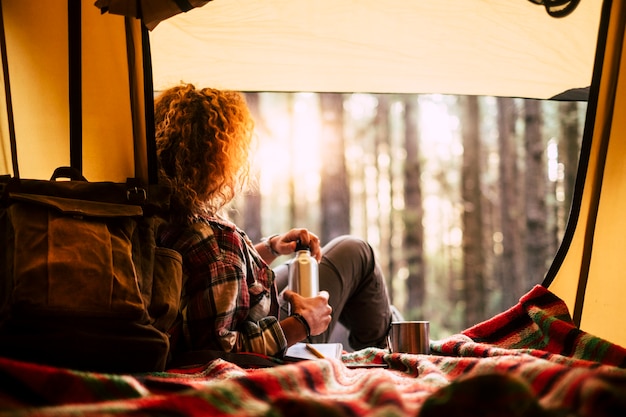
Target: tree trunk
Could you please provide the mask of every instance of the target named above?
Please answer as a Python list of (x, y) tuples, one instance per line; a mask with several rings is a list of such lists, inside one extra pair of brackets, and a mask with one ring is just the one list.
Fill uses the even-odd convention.
[(560, 137), (558, 143), (559, 162), (563, 165), (563, 182), (562, 186), (563, 192), (563, 202), (562, 206), (565, 210), (564, 217), (568, 214), (572, 203), (574, 187), (576, 179), (579, 159), (581, 135), (579, 129), (578, 102), (560, 102), (559, 108)]
[(497, 98), (498, 114), (499, 171), (502, 234), (501, 279), (502, 301), (501, 305), (502, 311), (514, 305), (525, 291), (524, 284), (524, 247), (522, 237), (524, 222), (521, 193), (521, 188), (519, 182), (518, 157), (515, 132), (516, 116), (515, 101), (510, 98)]
[(286, 93), (287, 107), (287, 113), (289, 122), (290, 142), (289, 140), (290, 148), (289, 169), (288, 188), (287, 192), (288, 198), (288, 209), (289, 223), (292, 227), (299, 224), (299, 208), (296, 190), (296, 169), (295, 165), (297, 148), (297, 141), (295, 140), (294, 127), (294, 100), (293, 93)]
[(321, 227), (320, 238), (324, 244), (338, 236), (350, 233), (350, 196), (345, 159), (345, 142), (343, 132), (343, 94), (323, 93), (319, 95), (322, 119), (322, 128), (320, 142), (323, 163), (321, 169)]
[(407, 96), (404, 101), (405, 110), (404, 117), (405, 135), (404, 133), (406, 156), (404, 171), (404, 224), (405, 228), (403, 249), (404, 248), (406, 266), (408, 270), (407, 285), (407, 292), (408, 306), (401, 311), (415, 311), (419, 316), (423, 311), (426, 289), (423, 249), (424, 239), (423, 216), (419, 138), (418, 120), (419, 112), (417, 97)]
[[(379, 253), (379, 257), (381, 268), (387, 280), (388, 287), (392, 290), (391, 257), (390, 245), (391, 235), (391, 214), (390, 195), (391, 179), (389, 178), (390, 146), (390, 125), (389, 116), (390, 104), (389, 95), (385, 94), (377, 94), (378, 105), (375, 120), (376, 131), (375, 142), (376, 171), (377, 175), (376, 181), (378, 214), (377, 223), (380, 238)], [(393, 302), (393, 291), (390, 291), (390, 296)]]
[[(262, 236), (261, 203), (261, 196), (259, 191), (255, 186), (248, 191), (244, 197), (243, 214), (241, 225), (253, 242), (259, 241)], [(246, 93), (245, 95), (248, 106), (253, 117), (258, 124), (260, 124), (261, 117), (259, 93)], [(254, 178), (258, 178), (259, 172), (257, 171), (250, 173)]]
[(462, 198), (464, 206), (463, 217), (463, 248), (464, 258), (463, 263), (464, 291), (466, 307), (465, 322), (466, 328), (485, 319), (485, 311), (486, 305), (484, 261), (482, 215), (481, 170), (480, 115), (478, 99), (474, 96), (461, 97), (461, 119), (463, 146), (464, 151), (462, 169)]
[(525, 116), (526, 184), (525, 189), (526, 201), (525, 205), (527, 234), (526, 236), (527, 272), (525, 286), (527, 292), (533, 285), (542, 281), (546, 271), (548, 258), (547, 250), (548, 246), (547, 231), (546, 188), (547, 178), (545, 159), (545, 150), (546, 144), (542, 136), (542, 122), (540, 102), (536, 100), (525, 100)]

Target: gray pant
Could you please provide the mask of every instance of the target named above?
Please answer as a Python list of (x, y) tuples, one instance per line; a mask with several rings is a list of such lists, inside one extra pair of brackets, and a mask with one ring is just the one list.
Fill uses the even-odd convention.
[[(333, 309), (332, 320), (328, 328), (323, 334), (310, 338), (311, 342), (319, 343), (331, 341), (331, 334), (339, 321), (349, 332), (348, 340), (351, 348), (356, 350), (368, 347), (386, 347), (386, 338), (392, 317), (391, 309), (383, 275), (370, 245), (361, 239), (350, 236), (342, 236), (334, 239), (322, 248), (323, 257), (319, 265), (319, 289), (329, 291), (329, 303)], [(287, 287), (290, 262), (274, 268), (279, 294)], [(281, 301), (281, 319), (288, 315), (289, 307), (286, 303)]]

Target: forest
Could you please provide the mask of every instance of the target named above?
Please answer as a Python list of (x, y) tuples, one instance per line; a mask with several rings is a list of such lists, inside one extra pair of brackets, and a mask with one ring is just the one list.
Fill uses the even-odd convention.
[(487, 319), (515, 304), (520, 296), (542, 281), (563, 237), (571, 204), (587, 102), (536, 100), (503, 97), (396, 94), (283, 93), (261, 92), (245, 94), (256, 123), (253, 176), (248, 192), (228, 206), (228, 215), (255, 241), (269, 234), (283, 232), (293, 227), (308, 227), (325, 242), (339, 235), (350, 233), (366, 239), (373, 247), (383, 267), (393, 303), (407, 319), (431, 321), (431, 339), (443, 338)]

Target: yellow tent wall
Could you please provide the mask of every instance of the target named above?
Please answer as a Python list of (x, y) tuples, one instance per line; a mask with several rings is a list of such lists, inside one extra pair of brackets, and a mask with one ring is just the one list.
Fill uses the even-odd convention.
[[(616, 343), (626, 346), (626, 327), (621, 321), (626, 312), (626, 255), (625, 251), (626, 219), (626, 164), (624, 160), (626, 153), (626, 49), (624, 43), (626, 35), (626, 1), (605, 1), (606, 10), (598, 48), (598, 58), (592, 96), (589, 104), (581, 166), (579, 172), (580, 211), (571, 218), (567, 237), (544, 283), (552, 291), (564, 299), (582, 329)], [(588, 165), (583, 163), (588, 156)]]
[[(48, 179), (56, 167), (70, 165), (70, 131), (68, 5), (67, 1), (3, 0), (1, 4), (4, 21), (11, 96), (13, 104), (15, 130), (20, 177)], [(90, 0), (68, 2), (81, 5), (82, 47), (82, 115), (82, 124), (84, 175), (90, 181), (112, 180), (123, 181), (136, 175), (133, 158), (133, 135), (145, 136), (141, 47), (141, 26), (138, 20), (112, 15), (102, 15)], [(9, 123), (4, 102), (0, 99), (4, 115), (1, 119), (0, 173), (13, 173), (9, 141)]]
[(543, 7), (526, 0), (453, 0), (437, 1), (415, 0), (213, 0), (203, 7), (179, 14), (162, 22), (151, 31), (152, 52), (155, 89), (162, 89), (183, 81), (204, 85), (248, 91), (289, 91), (464, 94), (549, 98), (568, 89), (590, 86), (601, 4), (600, 0), (583, 0), (573, 12), (564, 18), (551, 18)]

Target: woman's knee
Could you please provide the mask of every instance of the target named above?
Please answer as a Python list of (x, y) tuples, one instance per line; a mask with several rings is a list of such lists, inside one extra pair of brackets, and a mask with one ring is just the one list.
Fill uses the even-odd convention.
[(351, 258), (355, 257), (369, 261), (373, 259), (373, 251), (371, 245), (366, 241), (358, 237), (351, 235), (342, 235), (331, 240), (328, 244), (323, 247), (323, 256), (329, 256), (331, 255)]
[(344, 279), (360, 281), (374, 272), (376, 268), (376, 264), (373, 250), (369, 244), (364, 239), (349, 235), (345, 235), (336, 238), (324, 246), (320, 272), (329, 268)]

